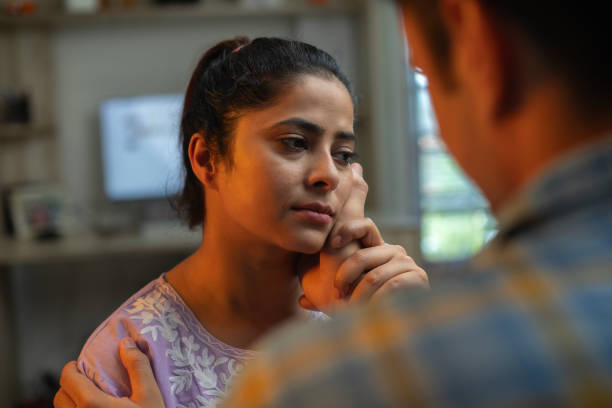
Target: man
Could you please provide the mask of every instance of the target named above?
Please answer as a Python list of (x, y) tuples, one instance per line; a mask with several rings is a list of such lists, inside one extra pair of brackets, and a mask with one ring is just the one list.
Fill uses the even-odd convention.
[[(468, 174), (474, 179), (489, 200), (499, 222), (499, 234), (471, 264), (472, 273), (434, 288), (431, 293), (399, 293), (337, 317), (332, 325), (321, 327), (290, 327), (265, 342), (265, 351), (247, 367), (225, 403), (230, 407), (351, 407), (464, 406), (468, 407), (513, 406), (612, 406), (612, 67), (609, 41), (612, 32), (601, 2), (501, 0), (405, 0), (400, 2), (413, 61), (428, 78), (431, 95), (444, 142)], [(135, 401), (154, 407), (155, 402), (143, 401), (138, 390), (151, 384), (145, 361), (134, 348), (124, 351), (127, 362), (142, 368), (134, 371)], [(77, 375), (67, 373), (63, 383), (67, 389), (85, 389)]]

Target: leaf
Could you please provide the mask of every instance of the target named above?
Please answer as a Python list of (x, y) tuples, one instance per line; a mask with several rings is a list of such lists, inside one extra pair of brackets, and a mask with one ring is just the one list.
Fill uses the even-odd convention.
[(190, 370), (179, 369), (172, 372), (176, 375), (169, 378), (171, 385), (171, 391), (175, 394), (182, 392), (191, 388), (192, 382), (192, 375)]
[(140, 332), (140, 334), (144, 334), (143, 335), (150, 332), (153, 340), (156, 341), (157, 341), (157, 331), (159, 327), (157, 326), (151, 326), (143, 328)]

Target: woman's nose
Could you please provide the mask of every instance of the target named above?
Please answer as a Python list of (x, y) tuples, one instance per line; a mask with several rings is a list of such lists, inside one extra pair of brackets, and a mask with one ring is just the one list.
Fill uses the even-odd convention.
[(333, 190), (338, 186), (339, 180), (339, 172), (336, 164), (333, 158), (329, 152), (323, 152), (313, 155), (312, 157), (309, 174), (308, 173), (307, 182), (308, 186), (326, 191)]

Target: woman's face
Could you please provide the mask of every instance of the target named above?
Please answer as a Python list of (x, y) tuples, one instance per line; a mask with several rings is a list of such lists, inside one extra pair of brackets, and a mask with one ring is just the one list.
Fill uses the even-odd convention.
[(247, 112), (237, 119), (231, 147), (233, 162), (231, 168), (222, 165), (218, 179), (218, 193), (228, 228), (235, 228), (235, 232), (247, 234), (255, 239), (293, 252), (314, 253), (321, 249), (338, 213), (347, 199), (352, 185), (352, 172), (349, 165), (355, 148), (355, 138), (353, 132), (353, 103), (345, 86), (336, 79), (329, 79), (311, 75), (302, 75), (286, 88), (272, 106)]

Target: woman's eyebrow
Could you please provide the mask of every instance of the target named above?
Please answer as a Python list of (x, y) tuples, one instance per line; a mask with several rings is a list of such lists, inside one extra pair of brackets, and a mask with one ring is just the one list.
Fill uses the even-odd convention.
[[(311, 134), (320, 135), (324, 134), (324, 128), (316, 124), (301, 118), (295, 117), (277, 123), (270, 128), (274, 128), (280, 126), (292, 126)], [(340, 131), (335, 134), (336, 139), (345, 139), (355, 141), (356, 139), (355, 135), (351, 132), (344, 131)]]
[(351, 132), (339, 131), (341, 132), (337, 132), (335, 136), (337, 140), (338, 139), (343, 139), (352, 141), (356, 142), (356, 136)]
[(320, 126), (314, 123), (308, 121), (304, 119), (296, 117), (294, 117), (282, 121), (275, 124), (271, 128), (282, 126), (288, 126), (300, 129), (308, 133), (319, 135), (324, 133), (324, 129)]

